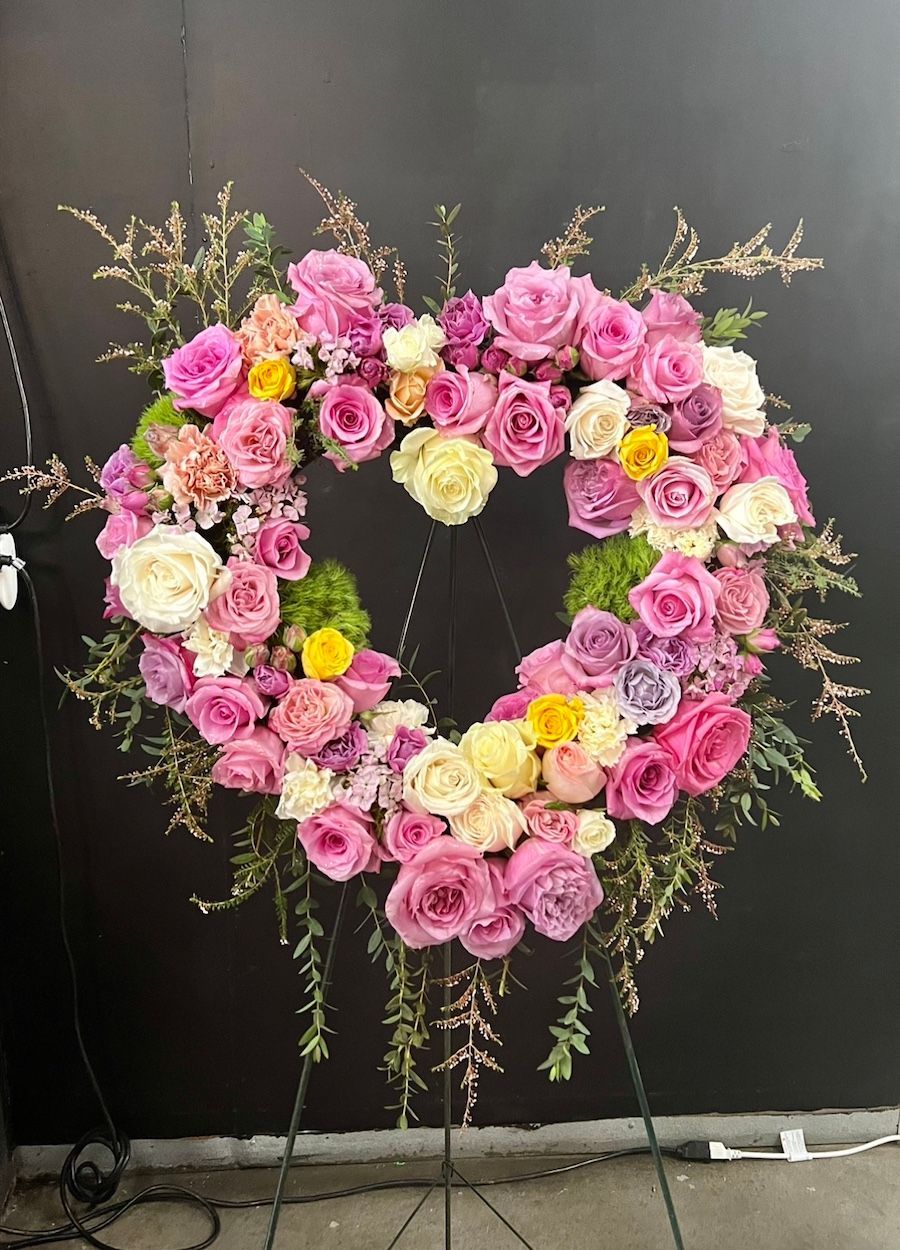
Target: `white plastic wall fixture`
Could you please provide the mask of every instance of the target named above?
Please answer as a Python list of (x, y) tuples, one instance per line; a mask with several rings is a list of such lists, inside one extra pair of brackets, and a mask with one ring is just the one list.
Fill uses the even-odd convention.
[(0, 537), (0, 555), (9, 556), (15, 564), (3, 564), (0, 568), (0, 604), (8, 610), (12, 609), (17, 601), (18, 587), (18, 568), (23, 566), (17, 556), (14, 538), (11, 532), (1, 532)]

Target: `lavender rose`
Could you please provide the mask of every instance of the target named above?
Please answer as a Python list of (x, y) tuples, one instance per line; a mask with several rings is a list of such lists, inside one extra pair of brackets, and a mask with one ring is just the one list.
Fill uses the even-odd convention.
[(657, 724), (669, 721), (677, 709), (681, 696), (681, 688), (678, 680), (672, 673), (663, 671), (646, 659), (634, 659), (625, 664), (617, 674), (614, 685), (617, 702), (622, 716), (632, 720), (638, 724)]
[(572, 678), (584, 688), (593, 689), (611, 686), (619, 668), (635, 655), (636, 640), (631, 629), (614, 614), (588, 605), (577, 613), (564, 644), (563, 667)]
[(490, 328), (479, 299), (470, 289), (464, 296), (450, 298), (437, 318), (447, 340), (443, 354), (454, 366), (463, 363), (472, 367), (470, 353), (474, 351), (477, 361), (477, 350), (485, 338)]
[(683, 453), (693, 453), (712, 438), (723, 428), (721, 391), (711, 385), (701, 384), (684, 399), (673, 406), (668, 434), (669, 449)]
[(183, 713), (194, 684), (193, 673), (186, 654), (179, 641), (172, 638), (161, 638), (145, 633), (142, 637), (144, 649), (138, 662), (139, 671), (145, 682), (147, 697), (155, 704), (172, 708), (176, 712)]
[(567, 500), (570, 526), (599, 538), (604, 538), (627, 530), (632, 516), (640, 501), (635, 484), (615, 461), (603, 459), (589, 460), (572, 460), (564, 472), (564, 487)]

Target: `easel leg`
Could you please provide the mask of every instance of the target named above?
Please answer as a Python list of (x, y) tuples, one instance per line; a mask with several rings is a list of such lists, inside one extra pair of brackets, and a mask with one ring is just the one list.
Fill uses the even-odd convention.
[[(452, 1187), (454, 1168), (452, 1157), (452, 1075), (449, 1062), (452, 1052), (450, 1029), (443, 1029), (443, 1056), (444, 1066), (442, 1078), (443, 1128), (443, 1151), (442, 1178), (444, 1193), (445, 1250), (452, 1250)], [(445, 1017), (449, 1018), (449, 1009), (452, 999), (452, 992), (449, 980), (452, 974), (452, 944), (447, 942), (443, 948), (444, 1007)]]

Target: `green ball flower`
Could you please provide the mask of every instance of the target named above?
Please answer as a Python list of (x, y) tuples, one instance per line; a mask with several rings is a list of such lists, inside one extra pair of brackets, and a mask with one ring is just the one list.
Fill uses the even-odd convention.
[(337, 561), (327, 560), (313, 563), (304, 579), (279, 583), (281, 613), (284, 623), (302, 628), (308, 634), (325, 627), (337, 630), (358, 649), (366, 647), (371, 623), (370, 617), (360, 603), (356, 581), (352, 573)]
[(628, 592), (643, 581), (658, 561), (661, 553), (652, 548), (644, 536), (632, 537), (623, 533), (569, 555), (568, 562), (573, 574), (565, 597), (565, 606), (571, 617), (588, 605), (611, 612), (625, 621), (636, 618), (636, 614), (628, 600)]

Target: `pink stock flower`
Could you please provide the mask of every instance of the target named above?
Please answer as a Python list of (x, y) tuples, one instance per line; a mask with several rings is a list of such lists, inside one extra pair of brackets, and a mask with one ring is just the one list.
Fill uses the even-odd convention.
[(319, 412), (319, 423), (321, 434), (339, 444), (343, 454), (329, 451), (324, 454), (342, 471), (347, 468), (347, 461), (362, 463), (378, 457), (394, 440), (394, 427), (381, 404), (365, 386), (351, 381), (344, 381), (330, 387), (324, 395)]
[(421, 849), (442, 835), (446, 828), (444, 821), (437, 817), (412, 811), (402, 806), (386, 822), (384, 828), (383, 845), (386, 855), (392, 860), (402, 864), (409, 863), (418, 854)]
[(186, 715), (205, 740), (213, 745), (221, 745), (235, 738), (249, 737), (253, 732), (256, 722), (265, 715), (266, 705), (252, 684), (243, 678), (231, 676), (201, 678), (197, 682), (185, 706)]
[(523, 936), (525, 928), (525, 917), (521, 910), (511, 904), (506, 887), (505, 872), (508, 861), (493, 857), (487, 862), (492, 888), (491, 900), (460, 936), (461, 945), (475, 958), (486, 959), (503, 958), (511, 952)]
[(507, 895), (513, 905), (521, 907), (537, 932), (555, 941), (568, 941), (594, 913), (602, 901), (603, 892), (591, 861), (565, 847), (539, 838), (533, 838), (519, 844), (506, 866), (505, 881)]
[(667, 816), (675, 801), (678, 791), (675, 766), (670, 754), (661, 744), (650, 739), (636, 739), (628, 742), (621, 758), (610, 771), (605, 792), (606, 807), (610, 816), (621, 819), (635, 819), (656, 825)]
[(582, 284), (577, 280), (573, 280), (566, 266), (546, 270), (534, 260), (528, 267), (509, 269), (503, 286), (483, 300), (484, 313), (495, 330), (495, 344), (512, 355), (529, 362), (542, 360), (559, 348), (572, 343), (582, 300)]
[(240, 384), (243, 364), (241, 345), (236, 335), (222, 324), (216, 324), (204, 330), (162, 362), (166, 386), (175, 396), (174, 403), (177, 409), (189, 408), (207, 417), (214, 417)]
[(570, 844), (577, 830), (577, 817), (574, 811), (567, 808), (553, 808), (548, 805), (556, 800), (549, 794), (535, 794), (520, 803), (531, 836), (565, 845)]
[(257, 562), (274, 572), (279, 579), (291, 581), (305, 578), (311, 564), (311, 558), (300, 545), (310, 534), (309, 528), (304, 524), (279, 517), (265, 520), (256, 533), (254, 555)]
[(360, 713), (369, 710), (387, 696), (392, 680), (400, 676), (400, 666), (392, 656), (369, 649), (364, 649), (356, 652), (348, 669), (335, 680), (335, 684), (351, 699), (354, 713)]
[(211, 771), (212, 780), (223, 787), (254, 793), (278, 795), (283, 785), (285, 747), (280, 738), (262, 725), (257, 725), (247, 737), (233, 739), (225, 744)]
[(713, 575), (720, 584), (721, 592), (717, 603), (716, 616), (722, 629), (731, 634), (742, 636), (750, 633), (762, 625), (769, 608), (769, 596), (761, 570), (755, 567), (725, 567), (716, 570)]
[(335, 802), (298, 825), (298, 838), (310, 862), (332, 880), (345, 881), (363, 872), (376, 871), (380, 865), (379, 847), (373, 832), (373, 822), (369, 816), (346, 802)]
[(588, 802), (598, 794), (606, 782), (606, 772), (590, 758), (580, 744), (573, 741), (562, 743), (545, 751), (541, 762), (544, 781), (555, 799), (568, 803), (579, 804)]
[(646, 508), (650, 521), (659, 526), (676, 529), (699, 528), (711, 519), (717, 491), (705, 468), (684, 456), (671, 456), (660, 470), (637, 483), (637, 490)]
[(722, 587), (697, 558), (685, 556), (677, 552), (666, 552), (643, 582), (629, 592), (629, 602), (652, 634), (659, 638), (678, 636), (699, 643), (711, 639), (714, 633), (713, 618)]
[(154, 525), (148, 516), (126, 510), (110, 514), (95, 541), (97, 549), (104, 558), (111, 561), (117, 552), (133, 543), (150, 532)]
[(182, 647), (180, 640), (170, 637), (161, 638), (145, 632), (141, 638), (144, 649), (138, 661), (138, 667), (145, 684), (148, 700), (160, 706), (166, 706), (179, 713), (183, 713), (195, 683), (189, 656)]
[(449, 837), (441, 837), (429, 842), (408, 862), (402, 865), (384, 904), (387, 919), (405, 944), (415, 950), (451, 940), (469, 929), (475, 919), (493, 904), (493, 889), (487, 864), (478, 850)]
[(618, 463), (608, 459), (599, 458), (587, 460), (571, 460), (564, 473), (564, 488), (567, 500), (569, 525), (598, 538), (606, 538), (628, 529), (632, 516), (640, 501), (635, 482), (630, 479)]
[(382, 299), (382, 291), (377, 287), (372, 272), (363, 261), (330, 249), (311, 251), (298, 262), (291, 264), (288, 269), (288, 280), (298, 296), (292, 309), (302, 329), (331, 345), (348, 332), (357, 315), (377, 307)]
[(280, 623), (280, 608), (276, 576), (270, 568), (231, 556), (227, 562), (230, 577), (226, 589), (210, 602), (205, 612), (206, 620), (212, 628), (228, 635), (235, 646), (242, 650), (252, 645), (264, 642), (274, 633)]
[(743, 710), (734, 706), (725, 693), (712, 693), (700, 700), (683, 699), (674, 717), (667, 724), (655, 727), (654, 738), (670, 755), (678, 786), (692, 796), (699, 796), (716, 786), (735, 766), (748, 748), (752, 722), (750, 716)]
[(509, 467), (520, 476), (527, 476), (563, 452), (565, 440), (564, 414), (552, 402), (549, 383), (530, 382), (505, 373), (500, 376), (497, 400), (483, 430), (483, 440), (498, 465)]
[(651, 346), (664, 336), (669, 335), (684, 342), (699, 343), (702, 337), (701, 326), (702, 317), (682, 295), (652, 289), (651, 298), (641, 314), (647, 327), (646, 345)]
[(738, 480), (742, 483), (755, 481), (772, 475), (786, 489), (799, 521), (804, 525), (813, 526), (815, 522), (808, 497), (808, 488), (806, 480), (798, 466), (793, 451), (785, 446), (777, 429), (772, 426), (764, 436), (758, 438), (740, 437), (741, 453), (744, 466)]
[(671, 334), (664, 334), (645, 350), (639, 361), (635, 362), (630, 375), (635, 386), (645, 397), (656, 403), (667, 403), (686, 399), (703, 381), (703, 357), (699, 344), (684, 341)]
[(577, 343), (580, 351), (580, 365), (589, 378), (595, 381), (607, 378), (614, 381), (624, 379), (643, 353), (647, 327), (640, 313), (627, 302), (617, 300), (607, 294), (591, 290), (585, 301), (579, 322)]
[(438, 429), (453, 435), (478, 434), (484, 427), (497, 399), (497, 384), (495, 378), (488, 373), (471, 371), (463, 365), (457, 365), (455, 370), (444, 370), (434, 375), (428, 382), (425, 395), (425, 409)]
[(338, 737), (349, 726), (353, 712), (352, 700), (334, 683), (304, 678), (295, 681), (270, 713), (268, 722), (271, 729), (279, 735), (291, 749), (307, 757), (314, 755), (331, 740)]
[(293, 426), (292, 412), (279, 403), (248, 398), (226, 406), (214, 422), (212, 432), (234, 469), (241, 484), (246, 487), (263, 487), (281, 485), (291, 472), (292, 465), (288, 452)]

